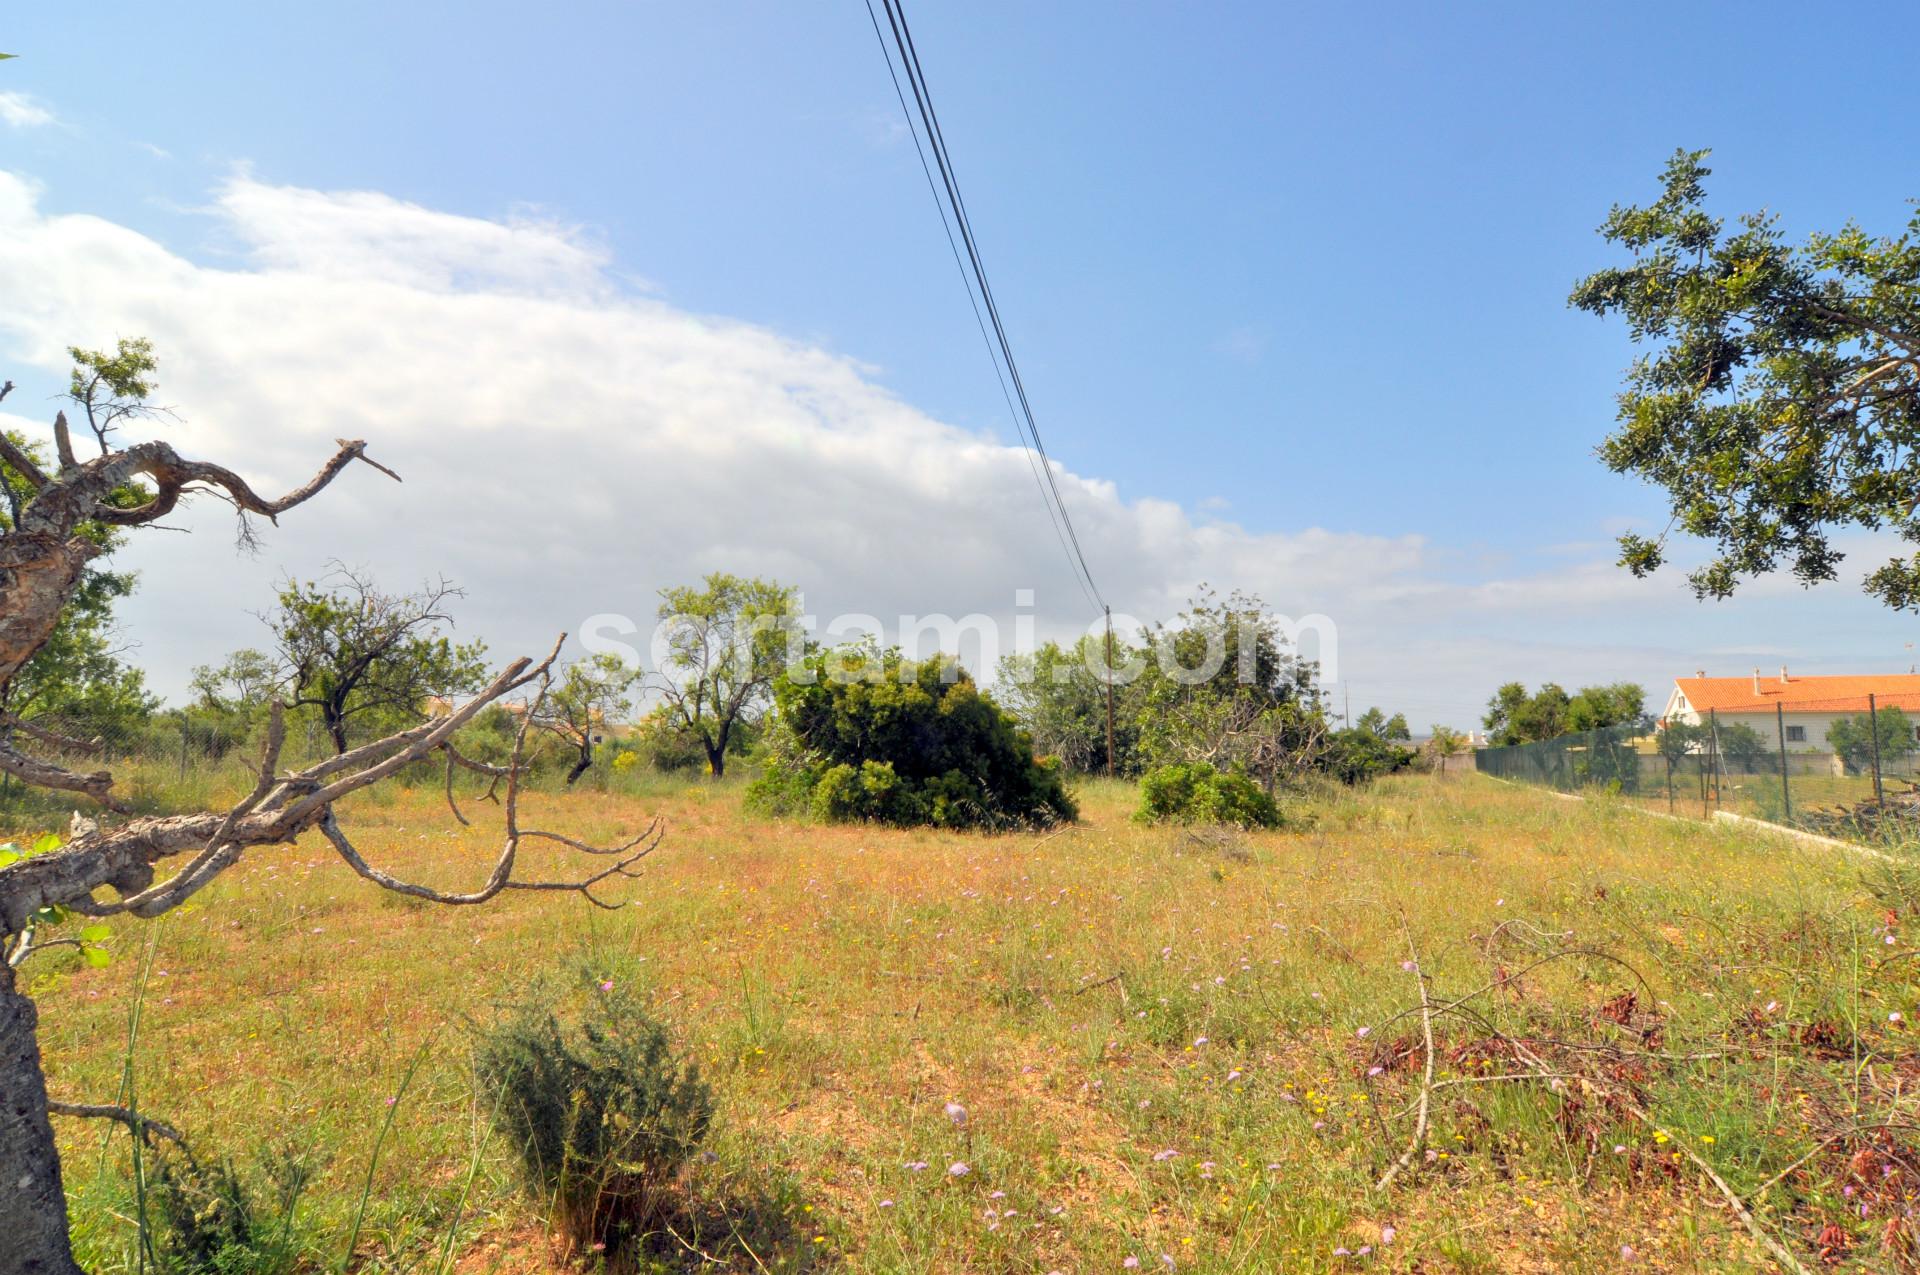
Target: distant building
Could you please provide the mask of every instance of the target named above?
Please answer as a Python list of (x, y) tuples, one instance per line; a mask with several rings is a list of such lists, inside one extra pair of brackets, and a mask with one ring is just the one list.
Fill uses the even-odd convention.
[(1779, 728), (1784, 725), (1784, 746), (1789, 753), (1831, 753), (1826, 734), (1834, 720), (1867, 712), (1870, 695), (1876, 708), (1898, 707), (1920, 722), (1920, 675), (1791, 676), (1784, 666), (1777, 677), (1763, 677), (1757, 668), (1750, 677), (1707, 677), (1703, 671), (1691, 678), (1677, 678), (1660, 720), (1696, 724), (1707, 722), (1710, 716), (1723, 726), (1733, 723), (1747, 724), (1776, 748), (1783, 742)]

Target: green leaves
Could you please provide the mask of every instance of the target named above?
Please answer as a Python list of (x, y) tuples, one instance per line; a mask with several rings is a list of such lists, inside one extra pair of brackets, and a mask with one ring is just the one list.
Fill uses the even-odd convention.
[[(1619, 428), (1599, 449), (1608, 467), (1645, 478), (1668, 491), (1673, 527), (1714, 544), (1716, 556), (1689, 577), (1701, 597), (1726, 597), (1746, 578), (1785, 567), (1806, 584), (1835, 578), (1842, 556), (1829, 541), (1838, 528), (1890, 528), (1919, 543), (1920, 470), (1911, 464), (1920, 428), (1920, 215), (1897, 237), (1872, 237), (1853, 223), (1795, 248), (1785, 242), (1772, 215), (1745, 215), (1731, 234), (1703, 209), (1706, 151), (1680, 151), (1668, 162), (1659, 199), (1642, 208), (1613, 208), (1600, 230), (1604, 238), (1629, 250), (1631, 263), (1598, 271), (1576, 284), (1569, 303), (1590, 313), (1623, 317), (1634, 340), (1654, 346), (1629, 369), (1619, 401)], [(1920, 574), (1897, 559), (1866, 578), (1866, 590), (1896, 609), (1920, 609)], [(1666, 560), (1665, 537), (1623, 536), (1621, 564), (1643, 576)]]
[[(80, 928), (69, 940), (79, 948), (83, 960), (91, 967), (100, 968), (111, 964), (111, 954), (104, 945), (111, 939), (112, 930), (107, 924), (93, 923)], [(37, 838), (25, 848), (15, 842), (0, 843), (0, 871), (27, 859), (57, 851), (64, 843), (56, 834), (47, 833)], [(66, 907), (48, 906), (36, 910), (31, 916), (31, 926), (36, 931), (57, 927), (75, 915)], [(42, 946), (46, 940), (40, 940), (35, 946)]]

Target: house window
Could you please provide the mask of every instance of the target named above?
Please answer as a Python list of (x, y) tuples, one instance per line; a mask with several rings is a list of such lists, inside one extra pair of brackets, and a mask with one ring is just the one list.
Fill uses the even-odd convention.
[(1806, 742), (1806, 727), (1799, 725), (1788, 725), (1786, 729), (1786, 740), (1791, 743)]

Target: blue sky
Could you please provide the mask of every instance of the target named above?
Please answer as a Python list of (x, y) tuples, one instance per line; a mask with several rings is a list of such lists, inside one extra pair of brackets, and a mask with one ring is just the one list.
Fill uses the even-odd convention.
[[(1801, 5), (1389, 6), (921, 3), (910, 14), (993, 281), (1051, 452), (1073, 471), (1257, 534), (1309, 529), (1430, 541), (1422, 578), (1440, 584), (1554, 577), (1567, 562), (1607, 559), (1616, 531), (1663, 522), (1657, 496), (1593, 461), (1630, 348), (1621, 329), (1565, 308), (1572, 280), (1610, 259), (1593, 230), (1613, 201), (1643, 198), (1676, 145), (1713, 147), (1713, 200), (1726, 215), (1768, 205), (1794, 234), (1853, 218), (1893, 231), (1920, 190), (1911, 61), (1920, 15), (1911, 5), (1852, 6), (1839, 18)], [(0, 25), (0, 88), (29, 94), (58, 118), (52, 127), (0, 129), (0, 167), (38, 184), (41, 213), (97, 215), (209, 267), (247, 264), (228, 224), (204, 214), (212, 192), (238, 171), (271, 186), (366, 192), (473, 219), (535, 214), (578, 229), (629, 288), (687, 313), (749, 324), (862, 364), (871, 380), (935, 421), (1013, 439), (862, 7), (834, 4), (340, 4), (306, 8), (200, 2), (190, 15), (127, 4), (34, 8)], [(1700, 653), (1777, 651), (1807, 665), (1905, 662), (1911, 624), (1857, 601), (1850, 586), (1710, 608), (1673, 604), (1670, 580), (1646, 583), (1648, 670)], [(1575, 683), (1624, 671), (1590, 653), (1596, 630), (1576, 608), (1463, 629), (1563, 652), (1513, 664)], [(1365, 680), (1462, 720), (1501, 676), (1434, 693), (1405, 640)], [(1087, 545), (1095, 575), (1119, 580), (1119, 544)]]

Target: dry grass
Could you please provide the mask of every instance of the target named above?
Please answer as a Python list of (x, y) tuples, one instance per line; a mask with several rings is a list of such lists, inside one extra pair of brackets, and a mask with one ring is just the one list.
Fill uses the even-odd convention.
[[(1868, 892), (1855, 864), (1715, 829), (1646, 818), (1609, 802), (1571, 803), (1465, 776), (1401, 779), (1293, 812), (1306, 826), (1225, 843), (1128, 823), (1131, 789), (1095, 784), (1081, 794), (1085, 823), (1047, 840), (765, 823), (743, 813), (736, 788), (690, 784), (650, 800), (590, 794), (536, 796), (545, 824), (603, 838), (664, 812), (672, 827), (630, 909), (602, 914), (568, 897), (510, 896), (476, 911), (416, 906), (363, 885), (317, 843), (252, 856), (191, 907), (147, 929), (120, 925), (120, 960), (100, 972), (42, 957), (43, 1044), (55, 1093), (101, 1100), (118, 1089), (132, 982), (147, 935), (158, 944), (136, 1057), (142, 1104), (214, 1148), (297, 1144), (325, 1165), (300, 1222), (320, 1262), (338, 1258), (389, 1096), (416, 1050), (429, 1050), (381, 1156), (359, 1269), (432, 1271), (450, 1226), (461, 1272), (555, 1270), (536, 1211), (515, 1192), (506, 1149), (477, 1135), (463, 1020), (532, 977), (643, 986), (720, 1090), (720, 1172), (791, 1187), (800, 1245), (819, 1266), (864, 1271), (1117, 1271), (1131, 1255), (1147, 1270), (1595, 1270), (1695, 1270), (1766, 1269), (1760, 1247), (1668, 1143), (1693, 1146), (1741, 1192), (1754, 1190), (1841, 1122), (1898, 1111), (1917, 1068), (1905, 1034), (1920, 960), (1878, 965), (1904, 941), (1900, 882)], [(1630, 1083), (1654, 1124), (1526, 1082), (1436, 1089), (1432, 1138), (1388, 1193), (1371, 1186), (1407, 1143), (1420, 1073), (1418, 1017), (1409, 943), (1440, 1002), (1577, 946), (1620, 957), (1566, 956), (1474, 1002), (1499, 1031), (1535, 1042), (1633, 1038)], [(1894, 1267), (1909, 1170), (1894, 1154), (1876, 1162), (1874, 1194), (1848, 1193), (1845, 1142), (1754, 1202), (1760, 1223), (1812, 1263), (1822, 1242), (1862, 1270)], [(361, 848), (394, 870), (449, 886), (479, 877), (493, 852), (484, 829), (458, 829), (426, 786), (365, 801), (350, 812)], [(88, 1269), (132, 1269), (124, 1163), (98, 1128), (63, 1120), (59, 1129)], [(1438, 1021), (1440, 1081), (1505, 1069), (1499, 1040), (1458, 1017)], [(1637, 975), (1647, 981), (1627, 1028), (1610, 1021)], [(476, 1149), (482, 1167), (463, 1216), (455, 1210)]]

